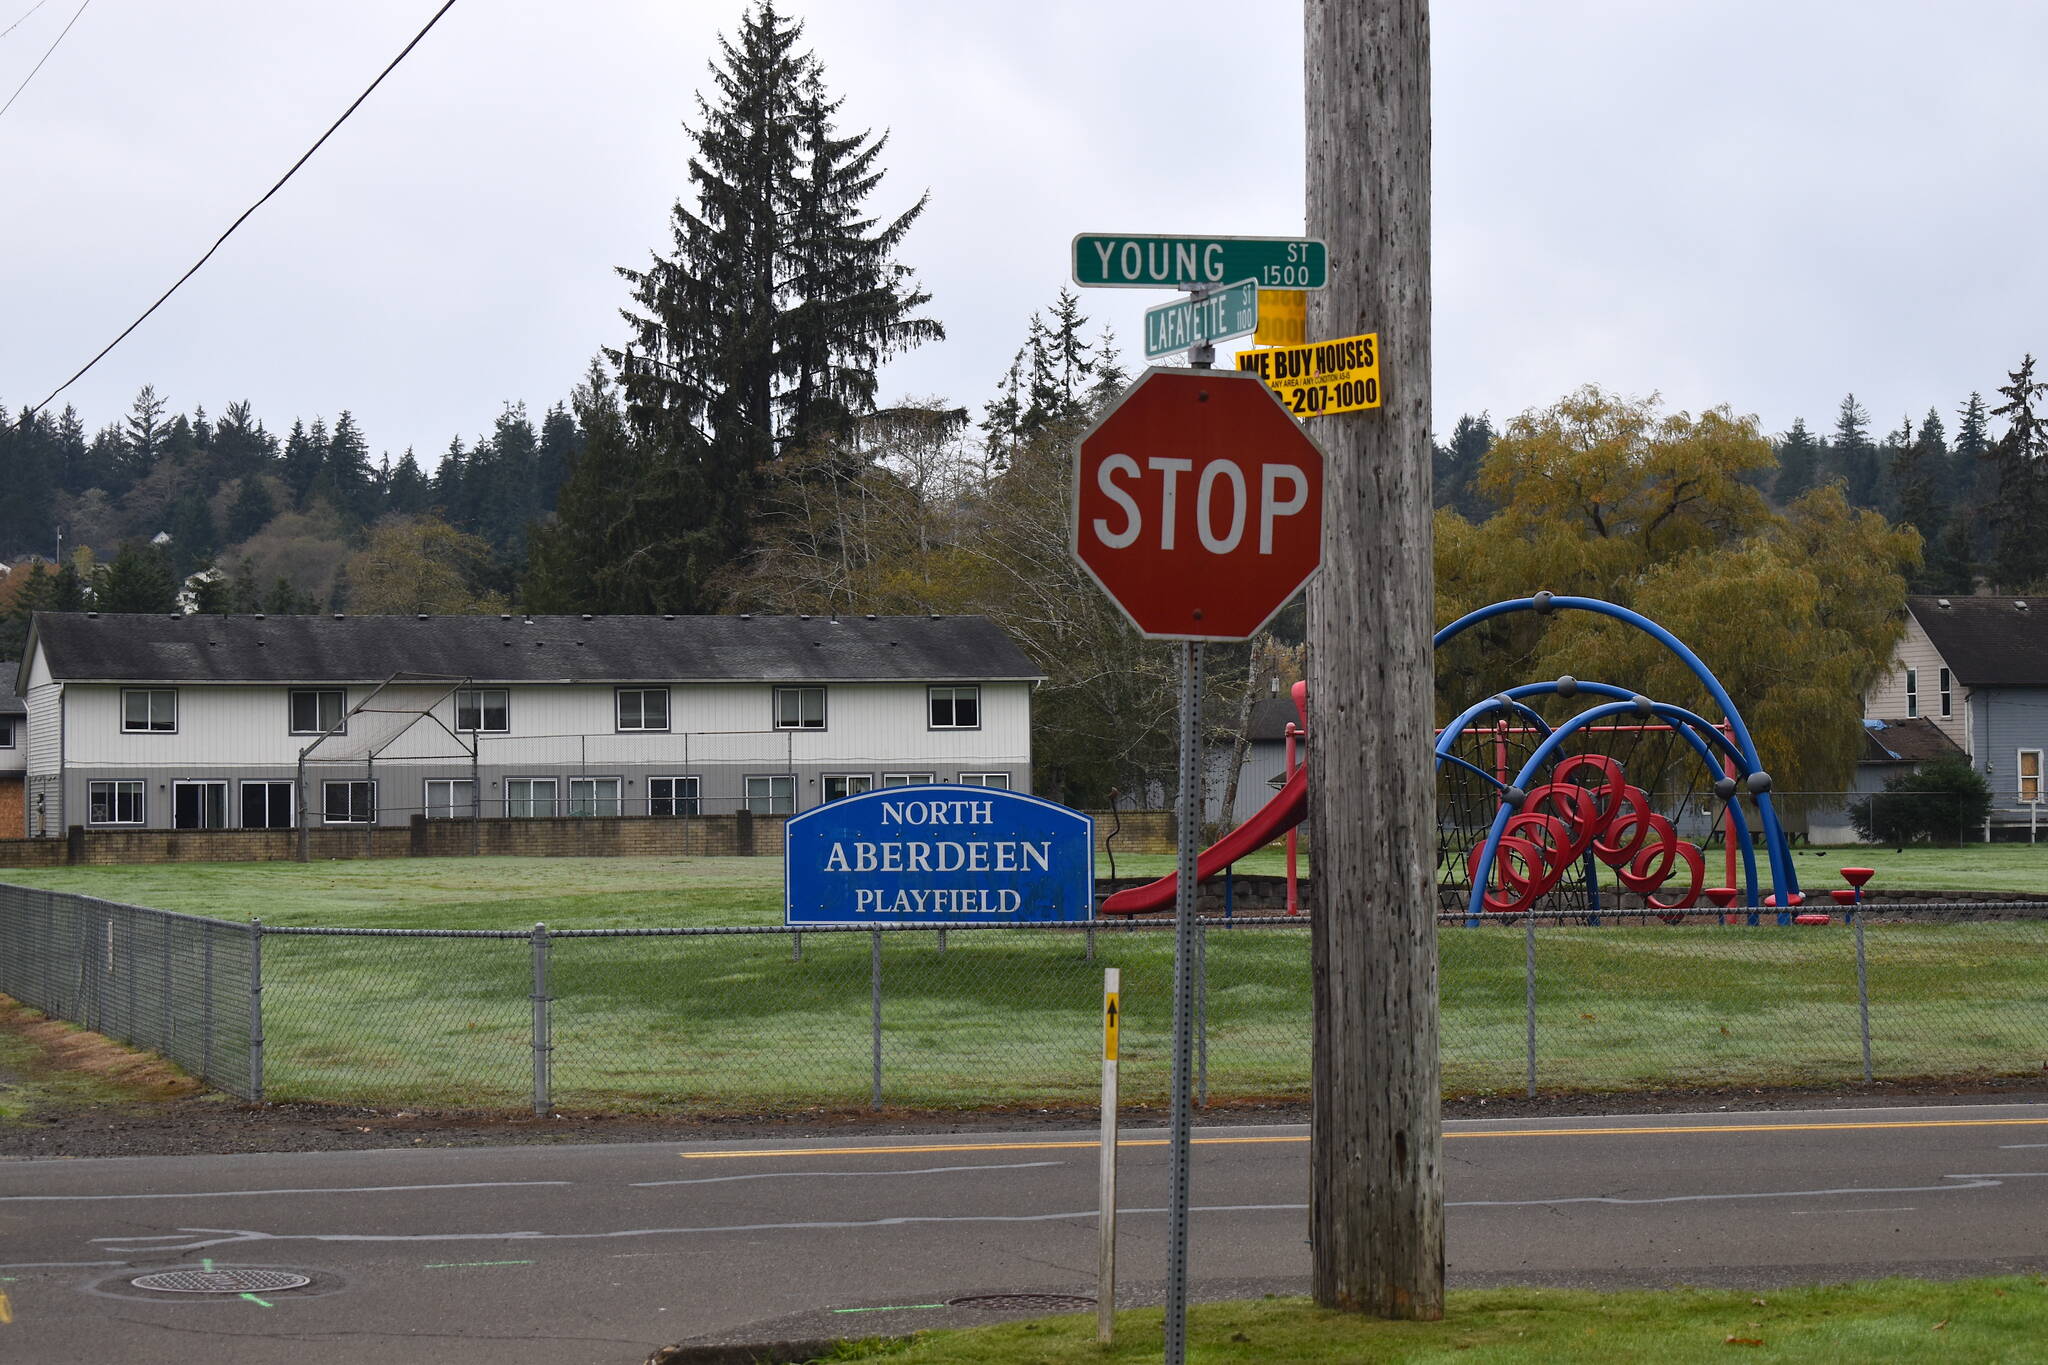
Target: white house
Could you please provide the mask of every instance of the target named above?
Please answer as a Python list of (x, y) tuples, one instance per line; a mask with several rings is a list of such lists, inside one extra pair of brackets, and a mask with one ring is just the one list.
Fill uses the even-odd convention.
[(480, 617), (116, 615), (37, 613), (15, 679), (26, 710), (24, 829), (31, 836), (58, 836), (69, 826), (172, 829), (263, 828), (322, 825), (404, 824), (412, 817), (789, 813), (874, 787), (939, 782), (1030, 789), (1030, 696), (1043, 676), (1001, 629), (983, 617), (517, 616)]

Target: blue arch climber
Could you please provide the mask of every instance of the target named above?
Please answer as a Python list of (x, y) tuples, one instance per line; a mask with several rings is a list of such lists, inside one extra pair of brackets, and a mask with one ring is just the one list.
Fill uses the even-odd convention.
[[(1739, 839), (1745, 867), (1745, 904), (1754, 911), (1760, 904), (1755, 850), (1738, 796), (1747, 789), (1755, 800), (1783, 924), (1800, 891), (1787, 844), (1770, 796), (1771, 779), (1763, 767), (1750, 732), (1725, 688), (1693, 651), (1663, 626), (1633, 610), (1598, 599), (1540, 592), (1529, 597), (1503, 601), (1470, 612), (1436, 632), (1433, 643), (1438, 650), (1469, 628), (1502, 616), (1528, 611), (1547, 616), (1561, 610), (1584, 611), (1617, 620), (1648, 635), (1687, 667), (1721, 711), (1728, 730), (1685, 708), (1653, 700), (1610, 684), (1565, 678), (1516, 686), (1470, 706), (1442, 731), (1432, 756), (1438, 770), (1448, 763), (1476, 774), (1501, 792), (1501, 799), (1472, 871), (1467, 914), (1479, 916), (1503, 835), (1522, 796), (1573, 734), (1588, 726), (1630, 714), (1661, 719), (1719, 778), (1723, 757), (1735, 771), (1735, 781), (1716, 781), (1716, 793), (1728, 808), (1727, 838)], [(1497, 713), (1529, 722), (1542, 739), (1510, 784), (1453, 754), (1458, 738), (1472, 725)], [(1573, 696), (1580, 693), (1609, 699), (1551, 728), (1523, 698), (1538, 696)], [(1593, 879), (1588, 853), (1588, 884)]]

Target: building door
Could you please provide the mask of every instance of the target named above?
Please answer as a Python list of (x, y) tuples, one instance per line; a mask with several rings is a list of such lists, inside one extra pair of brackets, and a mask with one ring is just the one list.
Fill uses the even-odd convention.
[(221, 829), (227, 825), (227, 783), (223, 781), (182, 781), (173, 783), (174, 829), (187, 830)]
[(287, 781), (244, 781), (241, 788), (241, 826), (246, 829), (284, 829), (294, 827), (294, 783)]

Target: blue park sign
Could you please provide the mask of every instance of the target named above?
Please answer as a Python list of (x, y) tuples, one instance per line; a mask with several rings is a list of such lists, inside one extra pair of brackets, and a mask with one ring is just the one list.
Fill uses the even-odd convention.
[(974, 925), (1087, 921), (1093, 914), (1093, 820), (1086, 815), (1046, 800), (995, 788), (932, 785), (888, 788), (830, 802), (788, 819), (785, 828), (785, 922), (790, 925), (929, 923)]

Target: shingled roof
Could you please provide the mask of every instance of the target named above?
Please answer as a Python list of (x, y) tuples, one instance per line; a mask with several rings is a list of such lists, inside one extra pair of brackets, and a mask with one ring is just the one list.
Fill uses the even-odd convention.
[(1910, 596), (1906, 601), (1909, 610), (1959, 682), (1972, 687), (2027, 686), (2048, 688), (2048, 598)]
[(1263, 699), (1254, 703), (1250, 717), (1249, 738), (1254, 742), (1273, 741), (1284, 741), (1286, 727), (1290, 722), (1300, 725), (1300, 716), (1290, 695), (1276, 698)]
[(1922, 717), (1890, 720), (1865, 719), (1865, 745), (1858, 761), (1866, 763), (1917, 763), (1948, 755), (1961, 755), (1963, 751), (1932, 719)]
[(18, 662), (0, 660), (0, 715), (26, 715), (25, 705), (14, 689)]
[(36, 613), (29, 636), (58, 681), (161, 682), (377, 682), (399, 673), (495, 682), (760, 682), (1037, 681), (1044, 676), (1000, 627), (981, 616), (804, 617), (800, 616), (245, 616)]

